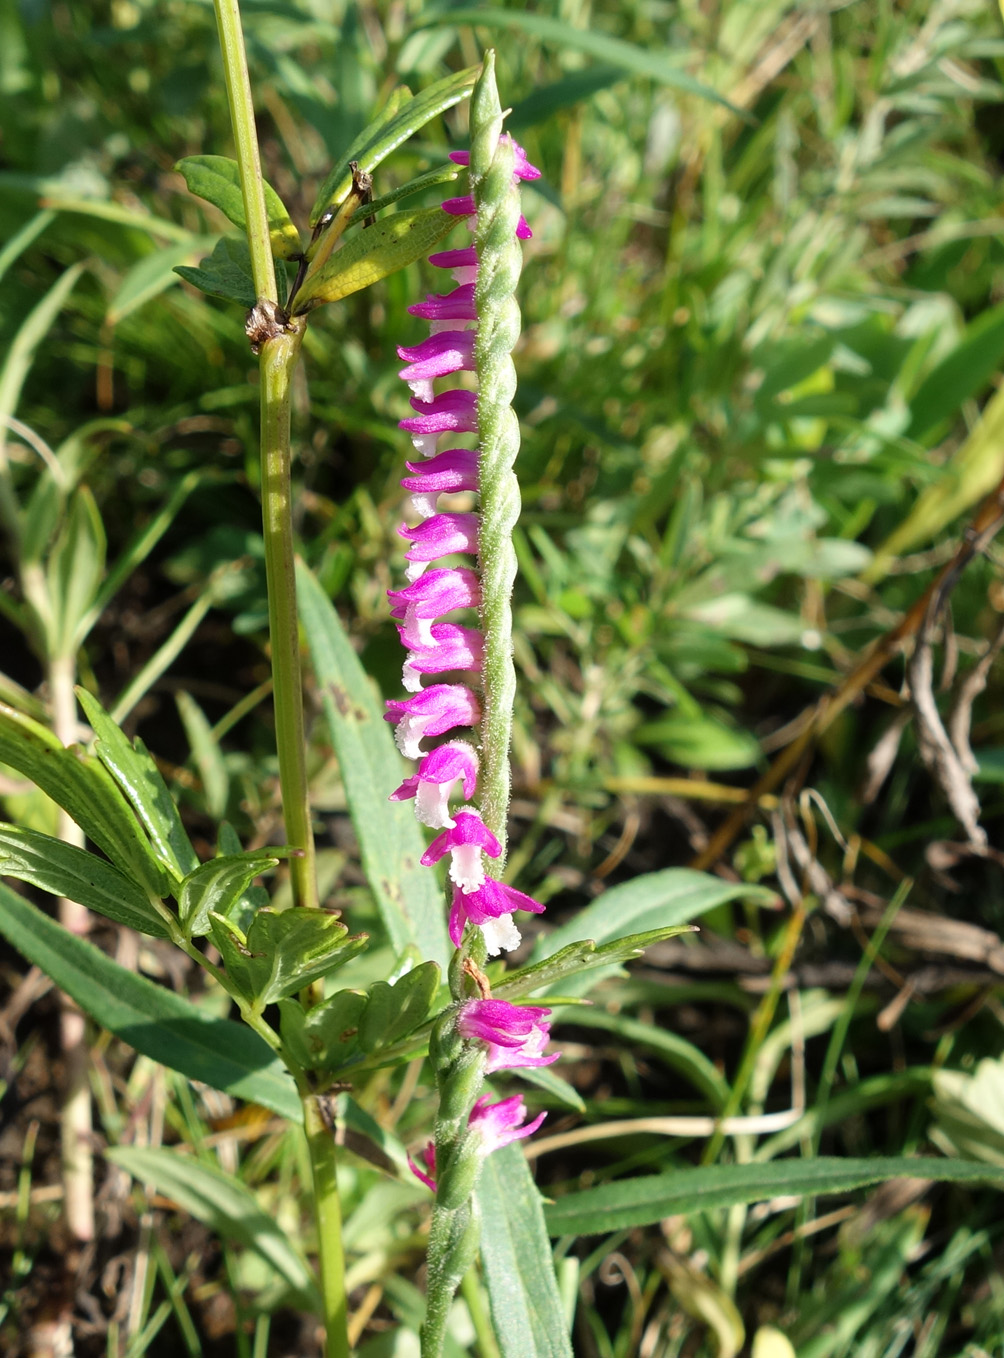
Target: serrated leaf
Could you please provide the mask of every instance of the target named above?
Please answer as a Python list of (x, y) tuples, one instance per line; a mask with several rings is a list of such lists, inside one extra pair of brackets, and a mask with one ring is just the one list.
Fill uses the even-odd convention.
[(564, 1311), (555, 1276), (553, 1260), (539, 1194), (521, 1149), (514, 1144), (493, 1152), (485, 1161), (477, 1191), (482, 1220), (481, 1251), (494, 1328), (503, 1358), (573, 1358)]
[(358, 1025), (367, 1002), (367, 995), (358, 991), (343, 989), (307, 1012), (297, 1000), (279, 1000), (281, 1035), (294, 1057), (307, 1069), (336, 1071), (358, 1050)]
[(267, 1004), (288, 996), (329, 974), (365, 948), (368, 942), (367, 935), (348, 936), (348, 930), (335, 913), (321, 909), (297, 907), (283, 912), (265, 909), (256, 914), (248, 931), (247, 946), (250, 953), (249, 966), (254, 988), (252, 999)]
[(401, 780), (403, 765), (372, 687), (329, 599), (307, 567), (297, 564), (297, 593), (300, 618), (306, 635), (330, 736), (335, 750), (361, 852), (363, 868), (394, 950), (399, 952), (415, 942), (422, 956), (446, 965), (449, 951), (442, 894), (434, 875), (419, 865), (425, 844), (411, 808), (387, 798)]
[(814, 1159), (791, 1159), (764, 1163), (719, 1165), (699, 1168), (679, 1167), (664, 1173), (616, 1181), (567, 1195), (544, 1209), (551, 1236), (597, 1234), (651, 1224), (670, 1216), (767, 1200), (777, 1196), (812, 1196), (845, 1192), (900, 1177), (975, 1184), (986, 1183), (1004, 1187), (1004, 1168), (931, 1157), (889, 1157), (857, 1158), (821, 1157)]
[(97, 855), (48, 835), (0, 822), (0, 875), (14, 877), (59, 897), (66, 897), (114, 921), (155, 937), (167, 938), (171, 936), (166, 922), (139, 885)]
[(556, 983), (591, 968), (614, 965), (640, 957), (646, 948), (673, 936), (691, 931), (690, 925), (676, 925), (640, 933), (599, 945), (592, 940), (581, 940), (538, 962), (506, 974), (492, 989), (493, 996), (510, 1000)]
[(218, 240), (210, 256), (202, 260), (197, 267), (178, 265), (174, 271), (181, 277), (205, 293), (236, 302), (246, 308), (254, 307), (256, 295), (247, 241), (244, 237), (226, 236)]
[[(230, 158), (214, 155), (201, 155), (183, 158), (175, 167), (183, 176), (190, 191), (216, 206), (234, 224), (246, 232), (246, 217), (238, 163)], [(262, 179), (272, 252), (274, 258), (287, 260), (298, 257), (301, 251), (299, 234), (278, 194), (267, 181)]]
[(237, 855), (224, 855), (199, 866), (185, 878), (178, 895), (180, 919), (188, 939), (210, 933), (210, 916), (213, 912), (227, 916), (255, 877), (275, 867), (280, 860), (265, 853), (244, 853)]
[(157, 852), (179, 877), (193, 872), (200, 864), (182, 823), (178, 809), (153, 759), (140, 741), (131, 742), (93, 695), (78, 686), (76, 693), (96, 737), (95, 752), (116, 781), (146, 829)]
[(99, 762), (80, 751), (66, 749), (48, 729), (4, 704), (0, 704), (0, 762), (14, 768), (65, 810), (82, 830), (127, 876), (140, 882), (150, 894), (162, 898), (170, 893), (168, 875), (156, 856), (112, 777)]
[(408, 97), (398, 104), (393, 94), (386, 108), (358, 137), (323, 182), (310, 215), (310, 227), (314, 228), (328, 209), (341, 203), (351, 188), (352, 180), (350, 162), (355, 161), (362, 172), (370, 172), (405, 141), (433, 118), (467, 97), (481, 70), (479, 65), (445, 77), (417, 95)]
[(344, 243), (315, 274), (308, 273), (302, 286), (291, 300), (292, 315), (301, 315), (319, 305), (336, 301), (364, 288), (428, 255), (433, 246), (452, 230), (457, 221), (437, 207), (397, 213), (365, 229)]
[(371, 986), (367, 1005), (359, 1024), (358, 1042), (360, 1047), (367, 1055), (371, 1055), (406, 1037), (426, 1020), (439, 989), (440, 969), (436, 963), (430, 961), (421, 964), (391, 984), (379, 981)]
[(0, 932), (31, 963), (37, 966), (98, 1023), (144, 1055), (190, 1078), (266, 1107), (295, 1122), (302, 1122), (302, 1109), (292, 1078), (262, 1039), (241, 1023), (208, 1016), (186, 999), (122, 967), (86, 940), (77, 938), (9, 888), (0, 883)]
[(241, 1182), (221, 1169), (201, 1163), (172, 1149), (161, 1147), (118, 1146), (106, 1150), (105, 1155), (110, 1162), (123, 1168), (141, 1184), (152, 1184), (160, 1193), (176, 1202), (180, 1208), (215, 1231), (223, 1241), (251, 1250), (282, 1278), (301, 1303), (319, 1313), (321, 1304), (315, 1280), (308, 1265), (282, 1229), (274, 1215), (263, 1210), (250, 1190)]

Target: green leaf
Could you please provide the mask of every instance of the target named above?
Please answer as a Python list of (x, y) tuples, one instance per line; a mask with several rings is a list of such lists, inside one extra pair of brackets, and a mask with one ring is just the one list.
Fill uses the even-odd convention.
[[(512, 999), (568, 979), (592, 968), (615, 965), (641, 956), (645, 949), (653, 944), (691, 930), (689, 925), (674, 925), (633, 935), (600, 945), (589, 939), (570, 944), (559, 952), (513, 972), (504, 974), (501, 980), (492, 987), (492, 994), (498, 998)], [(581, 987), (563, 984), (563, 993), (576, 993)]]
[(401, 780), (403, 766), (370, 681), (362, 667), (334, 609), (313, 575), (300, 563), (297, 572), (299, 612), (310, 650), (329, 730), (360, 845), (363, 867), (394, 950), (400, 952), (410, 943), (416, 943), (421, 955), (445, 967), (449, 953), (444, 902), (434, 875), (419, 865), (425, 844), (410, 805), (387, 800)]
[(484, 1163), (477, 1192), (482, 1218), (481, 1252), (494, 1329), (503, 1358), (571, 1358), (572, 1353), (539, 1194), (520, 1147), (511, 1144), (490, 1154)]
[(516, 1078), (525, 1080), (543, 1090), (564, 1105), (582, 1113), (587, 1111), (585, 1102), (572, 1085), (555, 1073), (553, 1067), (514, 1067), (509, 1073)]
[(302, 1109), (291, 1077), (264, 1041), (241, 1023), (208, 1016), (184, 998), (120, 966), (92, 944), (73, 935), (6, 886), (0, 885), (0, 932), (31, 963), (39, 967), (96, 1022), (151, 1059), (195, 1080), (269, 1108), (292, 1121), (302, 1122)]
[(208, 1226), (227, 1243), (236, 1244), (255, 1253), (282, 1278), (300, 1302), (315, 1312), (320, 1312), (321, 1303), (314, 1278), (309, 1266), (282, 1229), (272, 1213), (264, 1211), (248, 1188), (233, 1176), (218, 1168), (201, 1163), (172, 1149), (161, 1147), (118, 1146), (108, 1149), (105, 1154), (108, 1160), (124, 1169), (142, 1185), (152, 1184), (159, 1193), (172, 1199), (183, 1210)]
[(170, 931), (164, 919), (140, 886), (97, 855), (45, 834), (0, 822), (0, 874), (27, 882), (54, 895), (66, 897), (114, 921), (155, 937), (169, 938)]
[(454, 182), (458, 179), (461, 172), (459, 168), (451, 163), (437, 168), (417, 177), (360, 207), (348, 221), (349, 228), (371, 216), (375, 215), (394, 203), (429, 188)]
[(367, 995), (353, 990), (342, 990), (306, 1012), (298, 1000), (279, 1000), (281, 1036), (295, 1058), (307, 1069), (334, 1071), (346, 1063), (358, 1049), (358, 1025), (367, 1002)]
[[(540, 939), (534, 951), (534, 959), (546, 958), (579, 940), (596, 940), (597, 944), (623, 934), (625, 930), (648, 930), (681, 924), (696, 919), (709, 910), (740, 897), (766, 902), (775, 900), (774, 893), (761, 888), (730, 882), (689, 869), (672, 868), (641, 876), (606, 891), (565, 925)], [(571, 995), (581, 994), (598, 979), (585, 977), (581, 983), (573, 977), (561, 989)]]
[(978, 394), (996, 375), (1004, 358), (1004, 305), (999, 305), (982, 313), (969, 324), (959, 342), (932, 370), (923, 380), (911, 403), (911, 420), (905, 434), (909, 438), (920, 440), (933, 433), (959, 410), (965, 400)]
[(515, 104), (506, 121), (507, 129), (514, 132), (522, 128), (546, 123), (558, 113), (627, 78), (627, 74), (621, 66), (597, 65), (569, 73), (560, 80), (537, 89)]
[(248, 246), (245, 237), (226, 236), (218, 240), (210, 256), (203, 259), (197, 267), (179, 265), (174, 268), (178, 275), (205, 293), (236, 302), (247, 308), (255, 306), (256, 296)]
[[(239, 165), (232, 159), (215, 155), (201, 155), (184, 158), (174, 166), (183, 176), (190, 191), (218, 207), (232, 223), (246, 232), (246, 220)], [(267, 181), (262, 180), (269, 228), (272, 253), (275, 258), (287, 260), (298, 257), (302, 250), (299, 234), (279, 196)]]
[(350, 935), (336, 913), (321, 909), (298, 907), (280, 913), (268, 908), (257, 912), (248, 931), (247, 945), (251, 954), (250, 969), (254, 986), (253, 998), (267, 1004), (290, 995), (326, 976), (366, 948), (368, 935)]
[(225, 813), (229, 790), (229, 776), (221, 748), (210, 723), (201, 708), (187, 691), (181, 690), (176, 695), (176, 704), (189, 741), (191, 755), (200, 776), (207, 810), (210, 816), (218, 822)]
[(75, 692), (96, 737), (95, 752), (121, 789), (149, 834), (156, 851), (180, 878), (198, 869), (199, 862), (182, 823), (178, 809), (152, 757), (138, 739), (132, 742), (106, 712), (95, 697), (79, 686)]
[(382, 113), (360, 134), (323, 182), (310, 215), (309, 223), (313, 229), (329, 208), (338, 206), (350, 191), (352, 183), (351, 162), (355, 161), (362, 172), (370, 172), (414, 133), (435, 117), (467, 97), (481, 70), (479, 65), (448, 76), (435, 83), (416, 96), (410, 96), (405, 89), (403, 98), (396, 90)]
[(304, 283), (291, 301), (293, 314), (300, 315), (319, 305), (339, 300), (425, 257), (434, 245), (454, 228), (457, 220), (437, 207), (405, 212), (399, 212), (368, 227), (343, 244), (315, 274), (308, 273)]
[(227, 917), (255, 877), (275, 867), (280, 860), (266, 853), (243, 853), (236, 855), (224, 855), (199, 866), (185, 878), (178, 895), (180, 919), (188, 939), (210, 933), (210, 914), (214, 912)]
[(109, 302), (105, 320), (110, 325), (117, 325), (129, 315), (177, 283), (176, 267), (197, 258), (199, 253), (212, 247), (215, 238), (194, 235), (189, 242), (174, 243), (152, 251), (127, 270)]
[(581, 29), (556, 19), (532, 12), (503, 9), (448, 9), (419, 22), (418, 27), (471, 25), (482, 28), (511, 28), (530, 34), (560, 52), (575, 50), (582, 52), (607, 65), (615, 65), (634, 75), (645, 76), (685, 93), (699, 96), (725, 107), (749, 122), (749, 116), (716, 91), (696, 80), (655, 46), (651, 48), (643, 48), (596, 29)]
[(79, 487), (72, 496), (67, 517), (52, 548), (47, 569), (48, 584), (53, 616), (51, 643), (54, 655), (68, 656), (75, 652), (83, 638), (82, 627), (98, 591), (105, 568), (106, 540), (103, 523), (93, 496), (87, 487)]
[(755, 764), (761, 753), (759, 742), (747, 731), (730, 727), (710, 716), (692, 717), (672, 715), (656, 721), (642, 724), (632, 734), (638, 744), (656, 747), (667, 760), (688, 768), (717, 771), (743, 769)]
[(367, 1055), (371, 1055), (393, 1044), (418, 1028), (428, 1016), (439, 989), (440, 969), (435, 962), (427, 961), (412, 969), (392, 984), (378, 980), (370, 987), (368, 1003), (359, 1023), (358, 1043), (360, 1047)]
[(696, 1168), (685, 1167), (662, 1173), (612, 1182), (565, 1196), (544, 1210), (551, 1236), (597, 1234), (651, 1224), (669, 1216), (767, 1200), (776, 1196), (812, 1196), (845, 1192), (900, 1177), (1004, 1187), (1004, 1169), (969, 1162), (928, 1157), (890, 1157), (856, 1158), (822, 1157), (815, 1159), (793, 1159), (751, 1164), (733, 1164)]
[(77, 750), (64, 749), (58, 739), (42, 725), (0, 703), (0, 760), (30, 780), (66, 811), (80, 828), (127, 876), (140, 882), (150, 894), (162, 898), (169, 893), (168, 876), (132, 815), (116, 783), (100, 763)]

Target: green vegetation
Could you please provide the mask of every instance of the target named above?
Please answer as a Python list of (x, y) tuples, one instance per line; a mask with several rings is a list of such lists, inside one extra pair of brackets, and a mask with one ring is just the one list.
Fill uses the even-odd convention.
[[(1000, 206), (1004, 45), (999, 16), (971, 0), (810, 6), (765, 0), (465, 7), (246, 0), (243, 10), (280, 285), (293, 285), (299, 239), (351, 181), (346, 152), (401, 81), (418, 92), (475, 64), (492, 44), (511, 129), (545, 177), (524, 187), (523, 335), (516, 353), (523, 515), (516, 533), (514, 797), (507, 881), (549, 904), (530, 978), (509, 972), (496, 994), (511, 999), (545, 983), (563, 1063), (510, 1086), (550, 1116), (528, 1151), (557, 1257), (557, 1293), (540, 1283), (541, 1255), (515, 1269), (500, 1211), (538, 1231), (541, 1208), (518, 1147), (497, 1151), (482, 1186), (482, 1266), (464, 1279), (447, 1353), (538, 1356), (563, 1315), (584, 1358), (857, 1358), (999, 1353), (1004, 1326), (1000, 1190), (1004, 1177), (1004, 926), (1001, 678), (1004, 445), (1004, 218)], [(428, 1196), (406, 1170), (434, 1117), (427, 1020), (447, 946), (429, 873), (398, 894), (414, 859), (375, 790), (400, 778), (400, 761), (358, 736), (378, 696), (400, 696), (400, 651), (384, 592), (401, 584), (400, 489), (408, 408), (394, 348), (420, 337), (406, 306), (442, 282), (388, 239), (359, 292), (339, 251), (317, 275), (335, 302), (312, 313), (292, 394), (295, 511), (318, 883), (349, 929), (304, 909), (294, 966), (283, 912), (293, 899), (278, 792), (261, 522), (257, 379), (240, 307), (191, 286), (253, 301), (239, 188), (225, 216), (195, 197), (233, 151), (212, 7), (200, 3), (9, 1), (0, 10), (0, 520), (4, 529), (0, 740), (3, 872), (29, 886), (0, 889), (4, 957), (0, 1031), (11, 1132), (0, 1143), (0, 1349), (26, 1355), (47, 1320), (70, 1326), (79, 1356), (319, 1354), (309, 1160), (293, 1080), (196, 966), (169, 949), (164, 861), (176, 866), (185, 944), (238, 971), (254, 933), (244, 1018), (281, 1011), (282, 1038), (308, 1066), (314, 1039), (355, 1075), (334, 1091), (352, 1341), (367, 1358), (416, 1354)], [(375, 208), (427, 172), (398, 215), (432, 225), (448, 148), (466, 144), (466, 106), (452, 102), (413, 139), (373, 161)], [(74, 1244), (61, 1215), (60, 1104), (72, 1088), (93, 1106), (96, 1244)], [(73, 785), (80, 825), (110, 861), (81, 888), (82, 841), (45, 849), (67, 824), (44, 794), (56, 763)], [(68, 941), (33, 888), (56, 879), (94, 907), (92, 943)], [(60, 1009), (25, 957), (90, 1012), (82, 1075), (60, 1044)], [(348, 996), (305, 1015), (292, 996), (335, 965)], [(100, 738), (93, 762), (61, 755), (59, 741)], [(642, 961), (616, 940), (650, 931), (658, 940)], [(524, 1329), (512, 1317), (535, 1306), (547, 1322)]]

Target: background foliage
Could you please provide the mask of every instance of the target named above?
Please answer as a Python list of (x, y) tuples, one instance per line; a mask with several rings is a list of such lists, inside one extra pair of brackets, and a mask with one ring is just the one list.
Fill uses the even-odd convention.
[[(511, 126), (545, 176), (529, 190), (521, 374), (523, 516), (519, 536), (514, 872), (550, 900), (549, 923), (569, 921), (603, 888), (701, 856), (728, 809), (798, 734), (798, 715), (829, 694), (854, 695), (742, 831), (705, 861), (728, 880), (770, 888), (703, 914), (701, 938), (662, 944), (629, 979), (606, 979), (591, 1008), (560, 1011), (574, 1089), (551, 1086), (537, 1178), (551, 1195), (696, 1161), (765, 1161), (792, 1149), (859, 1156), (941, 1151), (1004, 1163), (1000, 1041), (1004, 906), (999, 856), (968, 846), (905, 708), (899, 657), (864, 687), (848, 680), (866, 649), (896, 626), (954, 554), (979, 503), (1004, 474), (994, 377), (1004, 356), (999, 18), (978, 3), (555, 3), (501, 9), (256, 0), (243, 6), (268, 177), (303, 226), (318, 184), (397, 79), (418, 88), (494, 44)], [(0, 379), (0, 415), (24, 422), (6, 441), (22, 502), (46, 495), (45, 454), (57, 449), (69, 484), (86, 487), (50, 538), (22, 544), (1, 599), (5, 696), (31, 712), (46, 635), (79, 652), (83, 680), (157, 755), (202, 857), (221, 816), (251, 849), (278, 837), (258, 523), (255, 371), (237, 309), (198, 296), (172, 270), (203, 258), (223, 223), (186, 192), (176, 160), (230, 149), (211, 8), (203, 4), (122, 0), (88, 6), (7, 0), (0, 7), (0, 319), (9, 343)], [(4, 1142), (5, 1339), (30, 1332), (53, 1290), (75, 1293), (79, 1353), (308, 1353), (297, 1307), (308, 1284), (300, 1254), (260, 1229), (304, 1172), (295, 1132), (263, 1119), (235, 1127), (232, 1107), (94, 1032), (93, 1087), (111, 1160), (163, 1194), (154, 1212), (117, 1169), (103, 1171), (108, 1226), (96, 1251), (66, 1272), (54, 1217), (52, 1014), (13, 958), (5, 963), (11, 1138)], [(620, 1218), (613, 1233), (558, 1243), (559, 1277), (580, 1352), (592, 1356), (755, 1353), (823, 1355), (994, 1352), (1004, 1325), (997, 1202), (991, 1193), (908, 1182), (855, 1198), (700, 1212), (685, 1206)], [(435, 281), (414, 266), (312, 321), (296, 418), (300, 546), (385, 694), (397, 694), (399, 654), (384, 591), (398, 580), (402, 394), (393, 346), (418, 338), (405, 306)], [(388, 1323), (414, 1323), (419, 1188), (372, 1167), (372, 1150), (345, 1170), (354, 1303), (370, 1353), (407, 1352)], [(990, 543), (953, 580), (950, 618), (933, 631), (943, 710), (1001, 626), (1000, 556)], [(324, 722), (318, 714), (311, 748), (327, 890), (358, 927), (376, 927)], [(417, 1065), (372, 1092), (360, 1144), (383, 1136), (391, 1163), (428, 1125), (427, 1079)], [(1003, 810), (999, 668), (975, 702), (970, 745), (991, 844)], [(211, 1215), (130, 1143), (187, 1143), (206, 1173), (231, 1176)], [(380, 168), (380, 192), (437, 162), (464, 134), (461, 111)], [(24, 564), (48, 560), (75, 612), (46, 620), (24, 603)], [(493, 1354), (480, 1290), (464, 1287), (455, 1350)], [(739, 1125), (724, 1138), (671, 1119), (784, 1113), (794, 1101), (803, 1118)], [(10, 782), (8, 817), (51, 832), (51, 807)], [(138, 969), (185, 989), (156, 943), (144, 939)], [(346, 965), (360, 985), (390, 968), (390, 944)]]

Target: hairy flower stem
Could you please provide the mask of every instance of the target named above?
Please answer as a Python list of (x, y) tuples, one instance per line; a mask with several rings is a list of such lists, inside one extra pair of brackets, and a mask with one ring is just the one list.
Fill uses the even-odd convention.
[(520, 213), (520, 194), (513, 180), (514, 153), (509, 139), (500, 140), (502, 116), (494, 75), (494, 53), (489, 51), (471, 100), (471, 184), (477, 211), (475, 242), (479, 261), (474, 303), (478, 319), (475, 357), (478, 389), (480, 529), (479, 560), (482, 594), (481, 619), (484, 636), (481, 796), (482, 818), (501, 846), (500, 868), (504, 862), (510, 786), (510, 742), (516, 683), (512, 651), (512, 589), (517, 567), (511, 535), (520, 511), (519, 487), (513, 468), (520, 441), (518, 421), (511, 405), (517, 380), (511, 354), (520, 331), (520, 314), (515, 295), (523, 255), (516, 234)]

